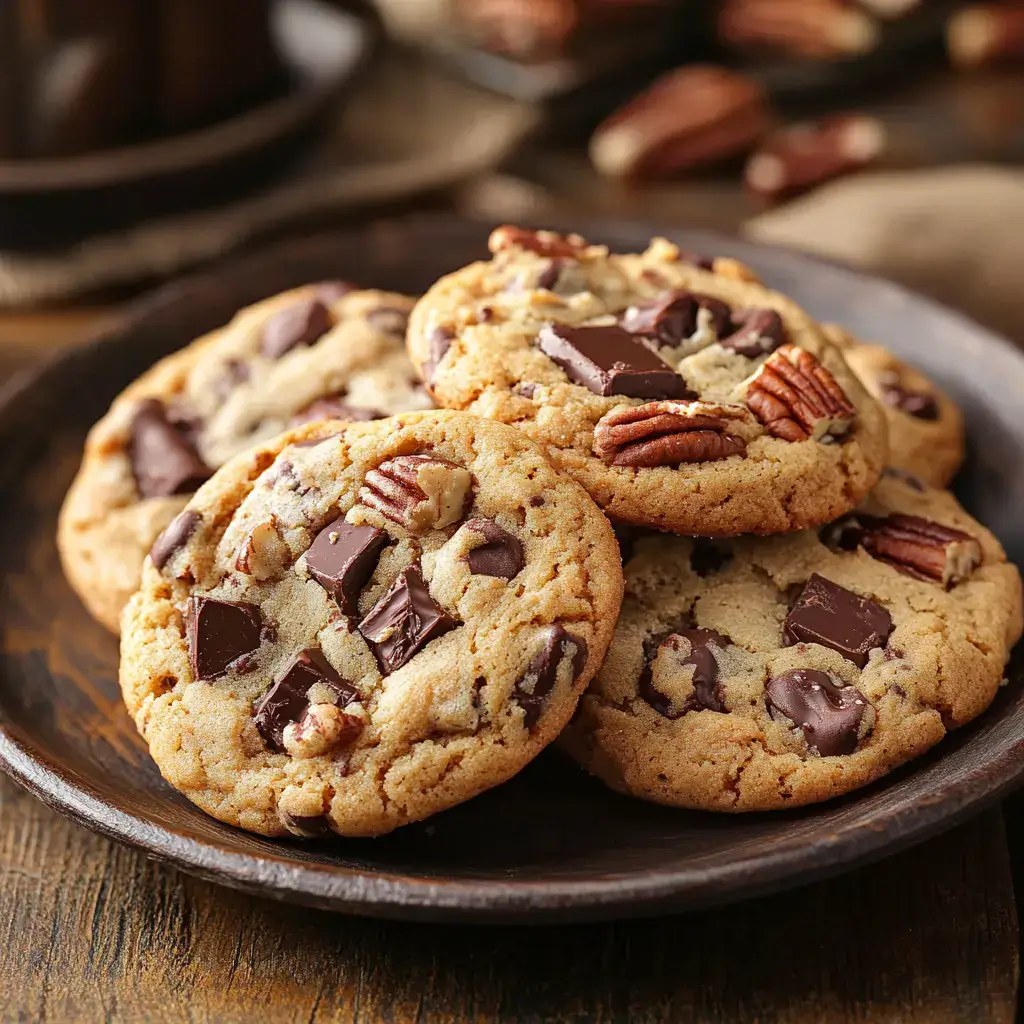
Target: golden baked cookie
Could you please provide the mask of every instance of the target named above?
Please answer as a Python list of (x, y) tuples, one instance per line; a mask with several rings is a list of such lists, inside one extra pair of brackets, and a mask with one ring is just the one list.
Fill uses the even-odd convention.
[(946, 487), (964, 462), (965, 430), (963, 416), (958, 406), (927, 376), (898, 358), (882, 346), (860, 342), (838, 325), (825, 325), (826, 336), (842, 350), (847, 362), (866, 388), (883, 405), (888, 423), (890, 465), (907, 470), (934, 487)]
[(89, 434), (81, 468), (63, 504), (57, 542), (67, 577), (93, 616), (116, 633), (121, 609), (138, 586), (142, 561), (155, 540), (203, 480), (234, 455), (261, 440), (273, 437), (297, 420), (342, 417), (362, 419), (432, 406), (404, 353), (404, 333), (412, 299), (397, 294), (357, 290), (340, 282), (326, 282), (283, 293), (239, 312), (230, 323), (159, 362), (121, 394)]
[(621, 792), (675, 806), (730, 812), (781, 809), (826, 800), (867, 784), (922, 753), (985, 710), (998, 692), (1010, 651), (1021, 635), (1021, 579), (994, 537), (962, 509), (950, 493), (932, 490), (889, 469), (860, 511), (824, 528), (776, 537), (711, 541), (649, 534), (636, 541), (626, 558), (626, 596), (610, 653), (562, 738), (564, 747), (590, 771)]
[(560, 733), (607, 651), (623, 594), (619, 550), (609, 522), (577, 483), (554, 468), (541, 448), (513, 428), (455, 412), (425, 412), (372, 423), (323, 422), (298, 428), (231, 460), (202, 487), (168, 529), (123, 617), (120, 680), (125, 703), (166, 780), (214, 818), (266, 835), (378, 835), (456, 804), (512, 777)]
[(408, 351), (438, 404), (512, 424), (548, 446), (557, 465), (575, 477), (613, 519), (705, 536), (784, 532), (826, 522), (849, 510), (872, 488), (887, 457), (885, 416), (811, 318), (792, 301), (737, 273), (719, 273), (689, 263), (674, 245), (658, 239), (642, 254), (615, 255), (575, 237), (500, 227), (491, 236), (492, 259), (463, 268), (437, 282), (418, 303), (409, 321)]

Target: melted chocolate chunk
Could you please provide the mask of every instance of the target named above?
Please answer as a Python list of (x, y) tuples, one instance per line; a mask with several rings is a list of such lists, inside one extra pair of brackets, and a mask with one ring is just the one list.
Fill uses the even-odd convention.
[(297, 833), (305, 838), (323, 838), (330, 837), (335, 834), (326, 815), (295, 815), (284, 812), (280, 812), (281, 821), (293, 834)]
[(675, 347), (693, 336), (699, 328), (701, 310), (705, 310), (710, 317), (716, 336), (720, 338), (731, 331), (731, 310), (726, 303), (711, 297), (678, 289), (666, 291), (650, 302), (630, 307), (623, 315), (621, 323), (623, 328), (632, 334), (650, 338), (660, 347)]
[(776, 709), (801, 729), (808, 747), (822, 756), (848, 755), (854, 752), (858, 744), (860, 725), (868, 703), (856, 688), (836, 681), (828, 674), (819, 670), (798, 669), (770, 678), (766, 688), (766, 702), (770, 711)]
[(617, 326), (570, 327), (562, 325), (546, 325), (539, 334), (539, 348), (566, 372), (570, 380), (602, 396), (616, 395), (653, 399), (691, 399), (696, 397), (679, 375), (653, 352), (640, 343), (628, 332)]
[(127, 451), (130, 464), (140, 496), (144, 498), (165, 497), (193, 492), (211, 475), (211, 471), (200, 458), (179, 429), (170, 423), (162, 403), (153, 398), (141, 402), (131, 423), (131, 434)]
[(186, 631), (192, 670), (196, 680), (213, 680), (227, 673), (236, 660), (258, 648), (261, 640), (263, 622), (259, 608), (253, 604), (228, 602), (201, 596), (191, 596), (188, 601), (186, 611)]
[(404, 339), (407, 330), (409, 314), (406, 310), (383, 306), (365, 313), (365, 318), (370, 323), (380, 332), (396, 338)]
[[(732, 643), (730, 638), (713, 630), (694, 628), (679, 628), (670, 633), (650, 638), (644, 644), (645, 664), (638, 683), (638, 691), (641, 698), (663, 717), (674, 720), (692, 711), (705, 710), (721, 713), (727, 712), (718, 683), (719, 669), (712, 648), (725, 648)], [(663, 650), (670, 653), (679, 660), (680, 667), (693, 667), (692, 685), (694, 693), (679, 707), (674, 705), (672, 699), (657, 689), (653, 682), (653, 666)], [(691, 651), (684, 657), (678, 656), (684, 639), (688, 642)]]
[(202, 521), (200, 513), (190, 510), (185, 510), (175, 517), (165, 530), (158, 536), (150, 551), (150, 557), (156, 569), (162, 570), (175, 553), (184, 547)]
[(310, 422), (329, 419), (338, 419), (353, 422), (362, 422), (385, 418), (387, 414), (378, 410), (350, 405), (340, 396), (335, 396), (319, 398), (295, 413), (290, 422), (291, 427)]
[(546, 699), (557, 682), (558, 672), (563, 660), (571, 652), (573, 681), (578, 678), (586, 664), (587, 656), (587, 643), (582, 639), (557, 625), (545, 627), (541, 648), (530, 662), (524, 675), (515, 685), (515, 699), (524, 712), (524, 725), (530, 730), (540, 718)]
[(694, 538), (690, 559), (691, 568), (694, 573), (702, 578), (719, 571), (727, 565), (732, 559), (732, 552), (728, 547), (705, 538)]
[(725, 336), (719, 336), (722, 346), (739, 354), (751, 358), (755, 358), (772, 353), (787, 340), (785, 328), (780, 316), (775, 310), (759, 308), (735, 311), (731, 318), (733, 332)]
[(873, 649), (884, 647), (893, 628), (891, 616), (885, 608), (871, 599), (862, 597), (815, 573), (810, 577), (785, 621), (783, 637), (787, 647), (799, 643), (816, 643), (836, 651), (861, 668), (865, 666)]
[(301, 301), (283, 309), (268, 320), (264, 326), (261, 347), (262, 354), (271, 359), (278, 359), (297, 347), (311, 345), (331, 329), (333, 325), (328, 307), (320, 299), (313, 298)]
[(469, 521), (465, 524), (467, 528), (482, 535), (486, 542), (469, 553), (467, 558), (471, 573), (510, 580), (514, 578), (523, 568), (525, 561), (523, 545), (518, 539), (495, 522), (487, 519), (478, 518)]
[(898, 374), (890, 373), (882, 376), (879, 381), (881, 398), (885, 404), (916, 418), (928, 421), (936, 421), (939, 417), (939, 407), (935, 396), (931, 393), (906, 389), (901, 383)]
[(430, 642), (458, 626), (458, 622), (434, 602), (417, 566), (410, 566), (401, 573), (389, 589), (358, 625), (359, 631), (367, 641), (383, 675), (388, 675), (402, 667)]
[(432, 382), (438, 367), (447, 353), (456, 335), (455, 329), (447, 325), (435, 327), (429, 338), (429, 356), (422, 369), (425, 380), (428, 384)]
[(339, 517), (321, 530), (306, 553), (306, 565), (310, 576), (332, 596), (346, 615), (358, 615), (358, 596), (375, 571), (381, 552), (388, 542), (388, 534), (372, 526), (355, 526), (345, 522), (344, 517)]
[(280, 678), (271, 685), (254, 709), (253, 716), (256, 727), (267, 744), (273, 751), (284, 752), (283, 734), (286, 727), (301, 720), (309, 707), (308, 693), (313, 684), (321, 684), (336, 694), (338, 706), (344, 707), (359, 698), (358, 692), (351, 683), (343, 679), (318, 649), (307, 649), (297, 654)]

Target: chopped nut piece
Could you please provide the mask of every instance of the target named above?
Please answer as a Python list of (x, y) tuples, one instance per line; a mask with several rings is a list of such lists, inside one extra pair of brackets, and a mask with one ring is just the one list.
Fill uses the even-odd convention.
[(361, 502), (414, 533), (422, 533), (432, 529), (441, 529), (458, 521), (464, 514), (472, 483), (471, 475), (466, 469), (445, 460), (423, 455), (399, 456), (385, 462), (377, 469), (369, 472), (360, 494)]
[(273, 522), (267, 521), (256, 525), (246, 534), (236, 556), (235, 567), (238, 571), (260, 580), (268, 580), (285, 565), (289, 555), (289, 551)]
[(841, 436), (848, 432), (855, 419), (855, 410), (831, 373), (809, 352), (792, 345), (784, 345), (768, 358), (748, 386), (747, 405), (771, 435), (794, 442), (810, 439), (823, 440)]

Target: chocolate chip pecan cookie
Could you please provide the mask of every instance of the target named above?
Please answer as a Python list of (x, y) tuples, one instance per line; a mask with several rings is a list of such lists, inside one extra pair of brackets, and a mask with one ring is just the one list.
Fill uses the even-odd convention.
[(963, 511), (951, 495), (911, 482), (889, 470), (860, 510), (825, 528), (777, 537), (718, 541), (651, 535), (635, 541), (626, 561), (626, 599), (609, 655), (564, 736), (564, 745), (586, 768), (620, 791), (674, 806), (723, 811), (775, 810), (825, 800), (865, 785), (938, 743), (946, 733), (982, 713), (996, 695), (1011, 648), (1021, 635), (1021, 580), (994, 537)]
[(885, 417), (815, 322), (793, 303), (741, 273), (697, 266), (668, 241), (656, 240), (644, 254), (614, 255), (577, 237), (505, 227), (495, 230), (489, 243), (494, 258), (465, 268), (439, 281), (417, 305), (410, 320), (408, 350), (438, 404), (513, 424), (549, 447), (557, 465), (577, 478), (612, 518), (690, 534), (728, 536), (749, 532), (768, 534), (816, 525), (848, 511), (874, 484), (886, 457)]
[(171, 525), (155, 559), (145, 561), (140, 591), (130, 600), (123, 618), (121, 684), (126, 704), (166, 779), (202, 809), (225, 822), (268, 835), (376, 835), (455, 804), (513, 776), (559, 733), (606, 653), (621, 601), (622, 577), (618, 546), (608, 522), (577, 482), (555, 470), (542, 449), (511, 427), (452, 412), (427, 412), (378, 423), (308, 423), (232, 460), (208, 481)]
[(88, 437), (82, 466), (67, 496), (60, 520), (58, 541), (66, 575), (92, 615), (116, 633), (122, 607), (137, 587), (142, 561), (159, 534), (185, 505), (189, 495), (220, 465), (254, 443), (273, 436), (297, 421), (330, 417), (363, 419), (432, 407), (404, 353), (404, 335), (412, 299), (389, 293), (356, 290), (340, 282), (328, 282), (283, 293), (239, 312), (228, 325), (198, 340), (157, 364), (119, 396)]
[(956, 404), (922, 373), (899, 359), (882, 346), (859, 342), (839, 325), (825, 325), (826, 334), (842, 351), (847, 362), (869, 392), (882, 403), (888, 422), (890, 464), (907, 470), (933, 486), (944, 487), (952, 480), (964, 460), (965, 428), (962, 414)]

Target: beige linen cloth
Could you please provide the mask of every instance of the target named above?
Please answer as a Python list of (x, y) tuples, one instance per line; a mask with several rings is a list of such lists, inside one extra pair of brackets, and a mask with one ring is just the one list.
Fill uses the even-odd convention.
[(1024, 169), (971, 165), (924, 171), (867, 174), (834, 183), (788, 205), (755, 218), (744, 226), (743, 233), (753, 240), (803, 249), (855, 265), (931, 295), (943, 303), (959, 308), (986, 325), (1024, 344), (1024, 289), (1020, 280), (1024, 261)]

